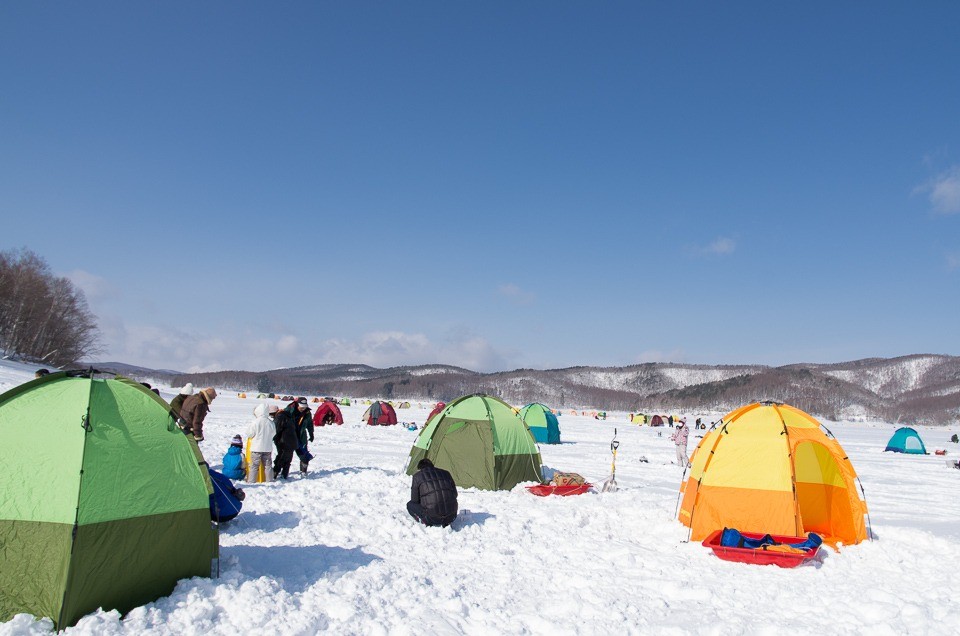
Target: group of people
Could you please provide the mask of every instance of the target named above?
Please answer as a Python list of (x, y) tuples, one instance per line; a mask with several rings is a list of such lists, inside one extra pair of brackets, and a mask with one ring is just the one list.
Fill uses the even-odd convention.
[[(250, 444), (250, 461), (245, 463), (243, 453), (243, 437), (235, 434), (224, 460), (224, 467), (226, 471), (228, 458), (231, 462), (231, 476), (235, 479), (245, 479), (250, 482), (258, 481), (262, 472), (263, 481), (271, 482), (275, 479), (288, 479), (294, 455), (299, 458), (299, 473), (306, 477), (312, 456), (307, 445), (314, 440), (314, 430), (311, 413), (306, 398), (301, 397), (282, 409), (275, 405), (258, 404), (254, 409), (254, 418), (247, 426), (244, 435)], [(232, 455), (238, 455), (238, 461), (233, 459)], [(274, 449), (277, 455), (273, 459)]]
[[(243, 455), (243, 439), (239, 434), (234, 436), (223, 461), (224, 473), (227, 477), (256, 482), (262, 466), (265, 482), (273, 481), (274, 475), (282, 479), (287, 479), (294, 452), (300, 460), (300, 473), (305, 476), (312, 456), (308, 448), (308, 442), (314, 442), (314, 429), (307, 398), (301, 397), (284, 409), (271, 405), (259, 404), (254, 409), (254, 417), (244, 433), (250, 441), (250, 461), (245, 463)], [(458, 515), (457, 488), (451, 474), (445, 470), (435, 467), (428, 458), (418, 462), (418, 470), (413, 479), (407, 510), (414, 519), (428, 526), (449, 526)], [(271, 454), (274, 445), (278, 451), (276, 461), (271, 464)]]
[[(314, 428), (311, 411), (306, 397), (300, 397), (282, 409), (275, 405), (258, 404), (254, 409), (254, 417), (247, 427), (244, 436), (235, 435), (224, 457), (224, 474), (231, 479), (245, 479), (252, 482), (256, 482), (262, 469), (264, 481), (272, 481), (276, 478), (288, 479), (294, 455), (298, 457), (300, 474), (306, 476), (312, 456), (308, 444), (314, 441)], [(171, 402), (171, 409), (184, 433), (193, 437), (198, 443), (204, 440), (203, 425), (211, 404), (218, 394), (212, 386), (196, 392), (193, 385), (188, 383)], [(244, 453), (244, 437), (250, 441), (250, 462), (246, 461)]]
[[(307, 397), (300, 397), (282, 409), (276, 405), (258, 404), (253, 410), (253, 417), (242, 435), (234, 435), (223, 459), (223, 475), (230, 479), (257, 482), (262, 470), (264, 482), (272, 482), (275, 478), (288, 479), (294, 455), (298, 456), (300, 474), (306, 476), (312, 456), (308, 444), (314, 441), (314, 424)], [(429, 526), (449, 526), (458, 514), (457, 491), (456, 484), (448, 471), (435, 467), (428, 458), (419, 462), (411, 487), (411, 499), (406, 506), (409, 514), (419, 522)], [(217, 393), (212, 386), (195, 392), (193, 385), (188, 383), (171, 402), (170, 406), (183, 432), (198, 442), (204, 441), (203, 424)], [(244, 455), (244, 437), (249, 441), (249, 462)]]

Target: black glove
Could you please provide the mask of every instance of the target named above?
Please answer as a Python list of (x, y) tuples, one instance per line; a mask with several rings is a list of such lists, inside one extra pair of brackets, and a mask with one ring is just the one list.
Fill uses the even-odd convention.
[(309, 439), (310, 442), (314, 442), (314, 437), (312, 436), (310, 436)]
[(236, 489), (234, 493), (234, 495), (238, 500), (243, 501), (245, 498), (245, 494), (243, 490), (241, 489)]

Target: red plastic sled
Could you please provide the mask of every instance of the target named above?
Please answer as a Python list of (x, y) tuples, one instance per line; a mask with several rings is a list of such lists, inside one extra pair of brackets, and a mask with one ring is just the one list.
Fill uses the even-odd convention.
[(546, 485), (544, 484), (532, 486), (528, 486), (527, 490), (533, 494), (539, 496), (557, 495), (562, 496), (579, 495), (588, 491), (592, 486), (591, 482), (582, 484), (558, 486), (559, 485)]
[[(785, 568), (792, 568), (816, 557), (819, 551), (819, 547), (809, 549), (804, 552), (782, 552), (759, 549), (728, 547), (719, 545), (722, 529), (714, 532), (701, 542), (703, 546), (711, 548), (719, 558), (730, 561), (765, 565), (770, 564)], [(771, 535), (774, 540), (783, 543), (801, 543), (808, 537), (798, 537), (779, 535)], [(745, 538), (760, 539), (765, 535), (761, 533), (740, 532)]]

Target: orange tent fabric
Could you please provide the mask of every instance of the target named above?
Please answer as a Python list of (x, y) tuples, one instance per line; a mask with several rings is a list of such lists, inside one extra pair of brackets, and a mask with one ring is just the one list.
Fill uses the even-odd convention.
[(816, 531), (828, 544), (856, 544), (868, 538), (863, 516), (868, 509), (856, 490), (856, 472), (841, 445), (825, 432), (813, 417), (789, 405), (766, 402), (747, 405), (728, 414), (703, 438), (693, 455), (688, 478), (681, 486), (683, 497), (678, 519), (691, 529), (691, 540), (700, 541), (716, 530), (728, 527), (744, 531), (796, 536)]

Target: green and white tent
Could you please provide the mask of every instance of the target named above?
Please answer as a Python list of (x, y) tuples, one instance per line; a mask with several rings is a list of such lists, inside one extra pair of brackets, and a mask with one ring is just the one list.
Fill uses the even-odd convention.
[(450, 403), (438, 414), (433, 417), (421, 432), (411, 450), (407, 474), (414, 474), (421, 459), (428, 458), (438, 467), (449, 471), (458, 486), (464, 488), (474, 487), (490, 490), (509, 490), (519, 483), (527, 481), (542, 482), (541, 458), (533, 436), (513, 408), (498, 398), (481, 394), (460, 397)]
[(138, 383), (121, 377), (107, 379), (84, 372), (59, 372), (25, 383), (0, 395), (0, 582), (0, 622), (23, 612), (53, 619), (57, 629), (64, 629), (98, 607), (124, 612), (171, 593), (179, 579), (209, 575), (218, 555), (217, 529), (210, 521), (209, 495), (213, 492), (206, 465), (196, 444), (179, 430), (164, 400)]

